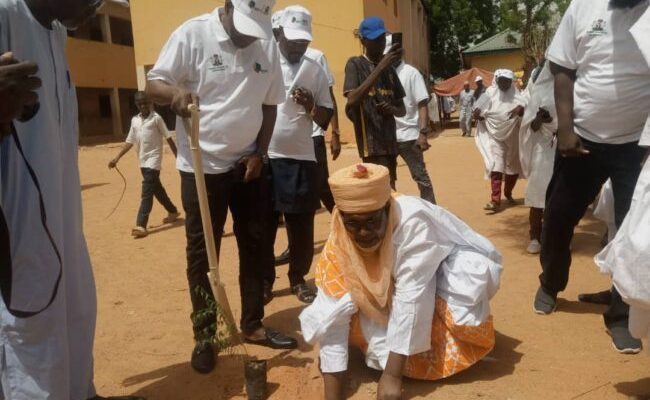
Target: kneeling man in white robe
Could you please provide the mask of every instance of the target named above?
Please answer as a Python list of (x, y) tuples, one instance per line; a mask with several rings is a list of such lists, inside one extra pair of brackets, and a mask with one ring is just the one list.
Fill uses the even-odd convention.
[(365, 354), (367, 366), (383, 371), (379, 384), (378, 398), (399, 398), (403, 376), (426, 380), (438, 380), (465, 370), (487, 355), (494, 347), (495, 335), (489, 302), (499, 288), (501, 269), (501, 256), (490, 242), (447, 211), (419, 198), (391, 194), (389, 171), (384, 167), (372, 164), (361, 164), (338, 171), (329, 178), (336, 205), (330, 235), (316, 269), (317, 299), (300, 316), (302, 331), (307, 342), (320, 344), (320, 365), (324, 378), (326, 399), (343, 399), (343, 377), (348, 368), (348, 345), (359, 347)]

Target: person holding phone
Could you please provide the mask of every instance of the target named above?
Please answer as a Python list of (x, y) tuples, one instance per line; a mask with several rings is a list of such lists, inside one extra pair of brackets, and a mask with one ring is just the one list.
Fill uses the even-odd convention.
[[(287, 100), (278, 107), (278, 115), (268, 152), (271, 173), (273, 180), (273, 196), (275, 212), (284, 215), (287, 230), (290, 258), (288, 274), (292, 293), (302, 302), (309, 304), (313, 302), (316, 296), (315, 291), (306, 284), (305, 277), (310, 269), (314, 253), (314, 224), (315, 212), (320, 206), (321, 183), (314, 144), (312, 137), (314, 122), (325, 131), (333, 115), (333, 106), (327, 74), (320, 64), (306, 55), (307, 50), (312, 40), (312, 14), (303, 6), (290, 6), (283, 11), (277, 36), (280, 55), (280, 60)], [(276, 274), (273, 268), (266, 284), (272, 286)], [(277, 232), (277, 224), (273, 231)]]
[(359, 154), (363, 162), (386, 166), (390, 172), (391, 187), (395, 188), (397, 177), (397, 160), (398, 150), (395, 117), (403, 117), (407, 114), (404, 102), (405, 93), (394, 66), (397, 61), (401, 60), (403, 50), (399, 44), (393, 45), (388, 53), (384, 55), (386, 44), (386, 31), (384, 21), (378, 17), (368, 17), (361, 22), (358, 32), (364, 51), (363, 55), (349, 58), (345, 70), (344, 95), (347, 99), (346, 114), (353, 123)]
[[(423, 153), (429, 149), (428, 134), (432, 132), (428, 112), (428, 103), (430, 98), (426, 84), (422, 75), (416, 68), (406, 63), (401, 58), (395, 63), (395, 68), (405, 93), (403, 101), (406, 109), (406, 114), (402, 117), (395, 117), (397, 128), (396, 132), (399, 156), (406, 162), (412, 178), (417, 183), (421, 198), (430, 202), (436, 204), (433, 186), (424, 161)], [(386, 54), (393, 45), (402, 45), (402, 33), (394, 33), (387, 36)]]

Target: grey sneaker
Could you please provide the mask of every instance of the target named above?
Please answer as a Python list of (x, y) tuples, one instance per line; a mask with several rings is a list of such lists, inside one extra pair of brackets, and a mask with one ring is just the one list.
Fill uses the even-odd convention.
[(608, 333), (612, 339), (612, 344), (616, 351), (622, 354), (638, 354), (642, 349), (642, 344), (641, 340), (632, 337), (628, 329), (624, 326), (618, 326), (606, 329)]
[(551, 294), (546, 291), (540, 286), (536, 294), (534, 302), (534, 309), (535, 313), (542, 315), (548, 315), (554, 312), (557, 306), (557, 294)]

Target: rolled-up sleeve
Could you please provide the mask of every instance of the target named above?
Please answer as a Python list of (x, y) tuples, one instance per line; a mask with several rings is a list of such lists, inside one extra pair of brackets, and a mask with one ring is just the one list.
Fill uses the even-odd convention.
[(578, 39), (576, 29), (577, 5), (578, 1), (573, 1), (565, 13), (547, 52), (547, 59), (556, 64), (568, 69), (574, 70), (578, 69), (578, 62), (577, 58), (579, 37)]
[(395, 293), (393, 298), (387, 333), (387, 344), (390, 352), (407, 356), (424, 352), (429, 350), (431, 346), (430, 342), (433, 316), (435, 308), (436, 284), (436, 273), (440, 265), (453, 249), (453, 245), (445, 245), (436, 242), (434, 233), (430, 227), (415, 218), (404, 225), (400, 234), (404, 236), (398, 240), (402, 245), (398, 247), (394, 272), (395, 282)]
[(346, 371), (348, 367), (349, 335), (351, 318), (358, 310), (348, 293), (340, 299), (336, 299), (324, 293), (319, 289), (316, 300), (302, 312), (299, 318), (304, 339), (311, 344), (319, 343), (320, 347), (320, 354), (321, 372), (326, 373), (334, 373)]
[(147, 80), (161, 80), (173, 85), (179, 85), (188, 80), (192, 73), (192, 69), (197, 68), (192, 62), (191, 48), (190, 44), (191, 36), (185, 25), (177, 29), (170, 37), (162, 49), (158, 59), (153, 67), (147, 75)]

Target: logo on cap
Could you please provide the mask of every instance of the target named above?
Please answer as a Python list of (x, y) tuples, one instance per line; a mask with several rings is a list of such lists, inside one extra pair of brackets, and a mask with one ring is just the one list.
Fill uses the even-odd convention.
[(262, 7), (258, 7), (256, 1), (252, 0), (248, 3), (249, 8), (252, 10), (254, 10), (264, 14), (268, 16), (270, 14), (271, 8), (270, 6)]

